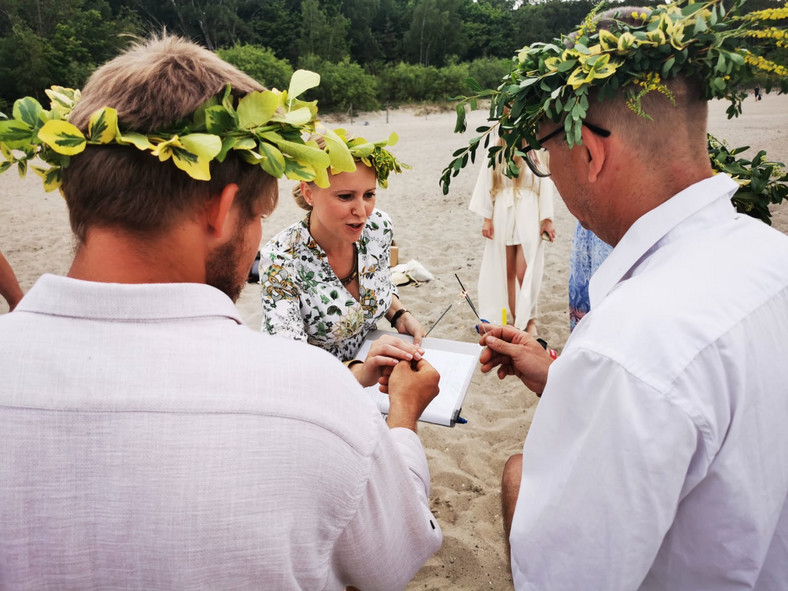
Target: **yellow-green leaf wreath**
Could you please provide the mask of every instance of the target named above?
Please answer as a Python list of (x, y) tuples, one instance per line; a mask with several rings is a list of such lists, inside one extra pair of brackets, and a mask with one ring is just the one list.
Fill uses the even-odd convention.
[(317, 182), (321, 186), (328, 186), (327, 169), (335, 163), (345, 170), (349, 161), (354, 166), (350, 146), (343, 142), (331, 142), (331, 155), (319, 148), (314, 140), (306, 142), (305, 137), (317, 135), (317, 103), (302, 101), (297, 97), (320, 83), (319, 74), (299, 69), (293, 75), (288, 91), (270, 90), (251, 93), (239, 99), (233, 97), (230, 86), (198, 108), (190, 119), (176, 123), (171, 129), (158, 130), (146, 135), (133, 130), (123, 129), (116, 110), (106, 105), (90, 115), (87, 135), (67, 120), (81, 96), (79, 90), (54, 86), (46, 91), (51, 103), (48, 111), (35, 99), (28, 97), (16, 100), (11, 119), (0, 120), (0, 173), (16, 164), (21, 176), (27, 172), (29, 161), (39, 158), (46, 166), (36, 164), (32, 168), (43, 180), (46, 191), (60, 187), (63, 168), (90, 145), (117, 144), (148, 152), (163, 162), (171, 160), (174, 165), (196, 180), (210, 180), (210, 162), (222, 162), (231, 150), (237, 152), (248, 163), (259, 166), (272, 176)]
[[(495, 89), (483, 90), (474, 82), (475, 95), (458, 97), (456, 132), (466, 129), (465, 106), (476, 104), (479, 99), (490, 99), (489, 124), (476, 129), (481, 135), (470, 140), (469, 145), (455, 151), (440, 180), (444, 193), (448, 192), (450, 182), (469, 161), (473, 162), (479, 145), (488, 147), (491, 139), (500, 135), (505, 144), (502, 149), (491, 149), (487, 154), (490, 166), (502, 161), (511, 164), (524, 145), (540, 148), (537, 136), (540, 123), (547, 121), (563, 124), (569, 146), (581, 143), (581, 131), (589, 106), (589, 93), (593, 87), (602, 100), (621, 90), (627, 98), (627, 105), (640, 116), (651, 118), (642, 108), (642, 99), (648, 92), (657, 91), (673, 98), (664, 82), (679, 75), (696, 76), (700, 79), (706, 99), (721, 98), (731, 102), (727, 112), (729, 118), (740, 114), (742, 101), (756, 74), (765, 81), (765, 92), (777, 85), (781, 92), (788, 92), (788, 69), (766, 57), (767, 52), (788, 46), (784, 29), (771, 25), (788, 17), (788, 6), (746, 13), (742, 10), (745, 0), (733, 0), (727, 10), (721, 0), (698, 1), (682, 0), (639, 12), (628, 9), (603, 30), (597, 30), (598, 14), (603, 5), (596, 6), (574, 33), (548, 43), (535, 43), (521, 49), (513, 59), (511, 71)], [(507, 174), (517, 174), (517, 166), (506, 166)]]

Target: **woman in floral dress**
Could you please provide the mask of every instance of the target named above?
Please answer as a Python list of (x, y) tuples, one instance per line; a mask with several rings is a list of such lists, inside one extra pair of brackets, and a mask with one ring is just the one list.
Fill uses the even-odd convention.
[[(355, 172), (342, 172), (329, 175), (330, 187), (322, 188), (313, 183), (303, 182), (293, 191), (298, 204), (308, 211), (305, 218), (282, 231), (263, 247), (260, 260), (263, 308), (262, 331), (304, 341), (324, 349), (346, 363), (362, 385), (369, 386), (377, 382), (400, 360), (421, 359), (420, 345), (425, 331), (416, 318), (403, 307), (391, 278), (389, 259), (393, 234), (391, 220), (387, 214), (375, 208), (377, 182), (384, 187), (388, 170), (381, 168), (381, 159), (391, 158), (398, 170), (399, 166), (387, 150), (378, 146), (371, 158), (357, 160)], [(365, 360), (355, 360), (355, 355), (367, 335), (384, 316), (398, 332), (414, 336), (414, 344), (392, 337), (384, 337), (374, 342)], [(385, 377), (380, 383), (385, 387)]]

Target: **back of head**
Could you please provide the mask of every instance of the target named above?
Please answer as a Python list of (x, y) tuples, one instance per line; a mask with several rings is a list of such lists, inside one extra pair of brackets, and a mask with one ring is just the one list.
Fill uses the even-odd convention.
[[(250, 215), (257, 198), (267, 196), (272, 210), (276, 199), (275, 180), (258, 167), (249, 166), (231, 152), (223, 162), (211, 162), (211, 181), (199, 181), (191, 178), (169, 162), (161, 162), (156, 158), (131, 146), (90, 146), (64, 169), (62, 189), (68, 205), (72, 229), (82, 243), (90, 226), (116, 227), (132, 233), (145, 234), (164, 231), (182, 215), (187, 214), (211, 195), (231, 183), (239, 184), (238, 200), (244, 214)], [(189, 117), (204, 103), (231, 85), (234, 94), (241, 96), (264, 89), (260, 84), (207, 50), (189, 41), (171, 35), (163, 34), (138, 43), (94, 72), (82, 91), (82, 96), (71, 114), (70, 122), (85, 132), (92, 113), (105, 106), (117, 109), (119, 126), (124, 132), (133, 131), (147, 135), (162, 130), (177, 130), (179, 122)]]
[[(589, 94), (588, 121), (602, 128), (612, 130), (621, 138), (634, 154), (655, 164), (677, 158), (688, 162), (691, 158), (705, 164), (708, 159), (706, 150), (708, 103), (704, 97), (700, 80), (696, 77), (680, 75), (661, 81), (657, 75), (651, 79), (654, 83), (652, 88), (641, 87), (645, 91), (636, 106), (626, 93), (619, 88), (613, 96), (602, 96), (598, 89), (592, 89)], [(609, 30), (617, 20), (633, 25), (640, 24), (634, 15), (648, 13), (651, 9), (642, 7), (624, 6), (602, 12), (596, 26), (600, 30)]]

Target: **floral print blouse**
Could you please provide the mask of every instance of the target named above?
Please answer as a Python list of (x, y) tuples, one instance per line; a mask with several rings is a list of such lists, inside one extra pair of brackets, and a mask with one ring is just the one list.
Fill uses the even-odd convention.
[(268, 242), (261, 251), (260, 268), (263, 310), (261, 331), (303, 341), (322, 348), (344, 361), (352, 359), (370, 330), (374, 329), (378, 319), (387, 312), (397, 291), (392, 281), (389, 263), (393, 236), (391, 220), (385, 212), (375, 209), (368, 219), (358, 244), (359, 301), (343, 286), (331, 267), (325, 252), (314, 240), (309, 232), (307, 218), (287, 228)]

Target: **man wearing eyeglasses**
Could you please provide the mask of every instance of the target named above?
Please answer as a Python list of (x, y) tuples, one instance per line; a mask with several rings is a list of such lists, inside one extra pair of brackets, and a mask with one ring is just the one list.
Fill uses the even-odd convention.
[(569, 147), (562, 125), (544, 122), (538, 142), (550, 159), (540, 158), (539, 150), (527, 149), (526, 160), (534, 173), (551, 177), (572, 215), (615, 249), (590, 281), (591, 311), (579, 323), (555, 362), (532, 337), (511, 327), (493, 327), (483, 336), (482, 371), (517, 376), (534, 392), (543, 393), (521, 454), (508, 459), (501, 486), (505, 527), (511, 547), (512, 572), (516, 589), (779, 589), (788, 582), (788, 430), (784, 426), (788, 403), (788, 237), (751, 218), (737, 214), (729, 200), (738, 185), (725, 174), (713, 175), (706, 147), (707, 102), (695, 80), (675, 78), (667, 84), (677, 103), (656, 92), (647, 94), (642, 105), (653, 121), (634, 115), (621, 96), (599, 102), (592, 94), (581, 143)]

